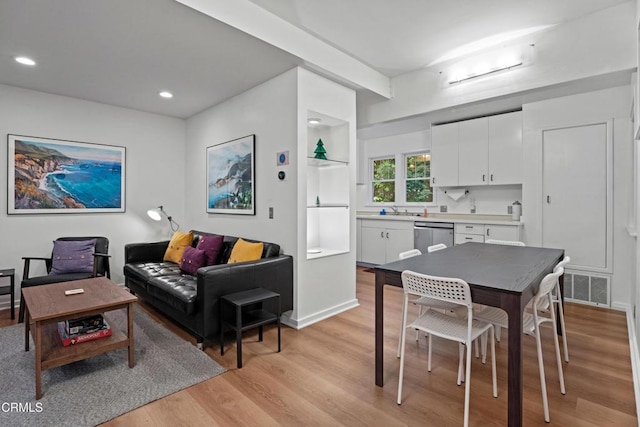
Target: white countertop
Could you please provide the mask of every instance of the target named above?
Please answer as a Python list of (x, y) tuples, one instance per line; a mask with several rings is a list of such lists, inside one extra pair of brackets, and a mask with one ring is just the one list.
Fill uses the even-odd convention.
[(516, 225), (520, 226), (524, 224), (523, 220), (513, 221), (510, 215), (494, 215), (472, 214), (445, 214), (441, 213), (435, 214), (429, 214), (428, 217), (418, 216), (416, 214), (404, 215), (406, 214), (394, 215), (389, 213), (382, 215), (376, 212), (365, 212), (359, 211), (356, 216), (359, 219), (393, 221), (412, 221), (410, 222), (420, 221), (461, 223), (478, 224), (503, 225)]

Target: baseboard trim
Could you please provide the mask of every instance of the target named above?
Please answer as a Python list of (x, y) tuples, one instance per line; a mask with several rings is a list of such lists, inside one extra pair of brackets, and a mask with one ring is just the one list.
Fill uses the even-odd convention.
[(281, 322), (286, 325), (295, 329), (301, 329), (308, 326), (348, 310), (359, 306), (359, 303), (357, 299), (352, 300), (318, 312), (300, 319), (294, 319), (290, 316), (294, 313), (284, 313), (281, 318)]
[[(627, 306), (625, 311), (627, 320), (628, 331), (631, 361), (636, 405), (636, 413), (640, 415), (640, 374), (639, 370), (640, 366), (640, 354), (636, 336), (635, 323), (633, 318), (633, 314), (629, 306)], [(639, 420), (639, 427), (640, 425), (640, 418)]]

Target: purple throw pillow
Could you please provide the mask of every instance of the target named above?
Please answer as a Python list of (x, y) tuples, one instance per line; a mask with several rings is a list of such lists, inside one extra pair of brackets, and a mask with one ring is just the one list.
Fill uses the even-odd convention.
[(59, 240), (53, 241), (54, 245), (52, 257), (52, 265), (50, 274), (55, 275), (70, 273), (93, 273), (95, 245), (97, 240), (91, 239), (89, 240)]
[(213, 265), (218, 264), (221, 256), (223, 246), (224, 236), (220, 235), (203, 235), (200, 239), (196, 247), (197, 249), (202, 250), (206, 253), (206, 265)]
[(204, 251), (194, 248), (190, 246), (187, 246), (184, 251), (180, 265), (180, 269), (184, 272), (191, 275), (196, 276), (197, 270), (205, 265), (206, 258), (206, 254)]

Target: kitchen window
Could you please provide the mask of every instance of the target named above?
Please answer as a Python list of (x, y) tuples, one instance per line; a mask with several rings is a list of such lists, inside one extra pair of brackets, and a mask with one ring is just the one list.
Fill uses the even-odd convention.
[(395, 203), (396, 193), (395, 189), (396, 181), (395, 156), (384, 158), (372, 159), (372, 165), (371, 169), (372, 173), (372, 177), (371, 181), (372, 185), (372, 202), (377, 203)]
[(406, 154), (405, 157), (405, 201), (408, 203), (433, 203), (433, 190), (430, 184), (430, 153)]

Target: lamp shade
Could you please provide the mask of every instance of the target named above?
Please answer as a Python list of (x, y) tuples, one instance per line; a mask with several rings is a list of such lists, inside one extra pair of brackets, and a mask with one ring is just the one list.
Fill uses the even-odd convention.
[(147, 211), (147, 215), (152, 219), (156, 221), (160, 221), (162, 218), (160, 211), (161, 213), (161, 208), (155, 208)]

